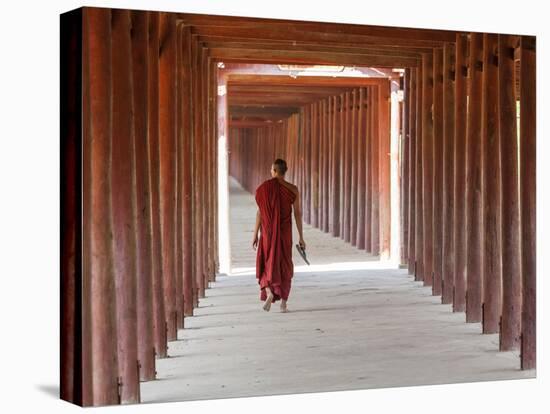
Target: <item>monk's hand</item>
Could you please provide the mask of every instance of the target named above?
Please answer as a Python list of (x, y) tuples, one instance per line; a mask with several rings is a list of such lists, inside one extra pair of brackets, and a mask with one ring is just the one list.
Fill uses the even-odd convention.
[(253, 249), (256, 250), (258, 242), (258, 237), (256, 234), (253, 238), (252, 245)]
[(301, 248), (305, 250), (306, 246), (306, 244), (304, 240), (302, 239), (304, 238), (300, 238), (299, 243), (301, 247)]

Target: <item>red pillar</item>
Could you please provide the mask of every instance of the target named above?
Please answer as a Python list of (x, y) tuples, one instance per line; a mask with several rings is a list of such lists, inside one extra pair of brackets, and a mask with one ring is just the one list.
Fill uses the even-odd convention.
[(159, 45), (159, 13), (151, 12), (149, 17), (148, 66), (148, 135), (151, 196), (152, 258), (153, 300), (153, 314), (154, 344), (157, 357), (163, 358), (167, 356), (167, 344), (165, 310), (164, 293), (164, 281), (162, 265), (162, 259), (160, 197), (160, 166), (159, 143), (159, 61), (158, 57)]
[(481, 127), (482, 149), (482, 194), (483, 226), (482, 239), (483, 259), (482, 263), (483, 285), (482, 291), (483, 303), (483, 333), (498, 333), (502, 305), (501, 298), (502, 291), (501, 286), (502, 271), (501, 267), (500, 218), (500, 187), (501, 183), (499, 158), (500, 154), (498, 131), (498, 67), (496, 61), (497, 35), (489, 34), (483, 34), (482, 108)]
[(446, 42), (443, 52), (443, 158), (443, 215), (442, 232), (443, 236), (442, 251), (442, 303), (449, 304), (453, 302), (455, 260), (454, 243), (454, 148), (455, 144), (454, 135), (455, 122), (454, 124), (455, 99), (454, 82), (457, 76), (458, 71), (454, 65), (454, 45)]
[(345, 136), (344, 141), (345, 154), (344, 163), (344, 231), (344, 242), (351, 242), (350, 228), (351, 226), (351, 193), (352, 189), (351, 185), (352, 167), (351, 163), (352, 161), (352, 157), (351, 120), (350, 107), (352, 99), (351, 100), (350, 92), (346, 92), (344, 106), (345, 113), (344, 124), (344, 132)]
[[(141, 365), (140, 374), (140, 381), (151, 380), (155, 378), (155, 356), (153, 336), (153, 296), (152, 257), (151, 250), (152, 240), (149, 168), (148, 123), (148, 90), (146, 86), (142, 88), (134, 88), (134, 126), (135, 136), (136, 176), (137, 248), (137, 323), (138, 357)], [(132, 53), (133, 85), (148, 85), (148, 34), (149, 12), (133, 11), (131, 15), (132, 31)]]
[(380, 257), (388, 259), (390, 256), (391, 222), (390, 197), (391, 192), (390, 185), (391, 180), (390, 161), (390, 155), (391, 151), (390, 144), (390, 81), (388, 80), (381, 83), (378, 90), (379, 94), (378, 100), (379, 142), (379, 208), (380, 232), (379, 236), (380, 240)]
[(416, 154), (416, 150), (418, 143), (416, 131), (416, 122), (417, 114), (416, 110), (417, 90), (417, 80), (418, 68), (412, 68), (410, 73), (408, 94), (409, 108), (408, 130), (409, 164), (409, 217), (408, 222), (409, 226), (408, 237), (408, 273), (414, 276), (415, 268), (416, 247), (415, 243), (417, 207), (416, 194), (416, 171), (417, 167)]
[(410, 86), (411, 68), (406, 68), (403, 79), (403, 99), (401, 119), (402, 119), (401, 126), (400, 153), (400, 172), (401, 176), (400, 187), (401, 211), (400, 215), (401, 225), (400, 250), (400, 264), (408, 266), (409, 226), (409, 221), (410, 201), (409, 197), (410, 179), (410, 132), (408, 127), (410, 106)]
[(467, 248), (466, 254), (467, 284), (466, 318), (467, 322), (480, 322), (482, 318), (482, 254), (481, 231), (483, 223), (482, 217), (481, 178), (481, 110), (482, 70), (482, 34), (471, 32), (469, 56), (469, 73), (468, 94), (469, 98), (467, 121), (467, 140), (466, 145), (467, 155), (466, 180)]
[(422, 159), (423, 181), (423, 248), (424, 258), (423, 262), (424, 268), (424, 285), (433, 285), (433, 192), (434, 173), (433, 168), (434, 163), (433, 144), (433, 114), (432, 110), (433, 96), (433, 54), (423, 54), (422, 65), (423, 65), (422, 100), (422, 137), (423, 155)]
[(331, 162), (331, 185), (332, 189), (331, 194), (331, 206), (332, 234), (335, 238), (340, 236), (340, 206), (339, 202), (340, 196), (340, 168), (341, 144), (338, 125), (339, 118), (338, 114), (337, 101), (338, 97), (335, 96), (330, 98), (331, 104), (332, 134), (331, 139), (332, 143)]
[[(119, 403), (118, 388), (118, 365), (115, 280), (112, 251), (111, 176), (112, 133), (111, 126), (111, 10), (102, 8), (84, 8), (83, 23), (83, 75), (84, 81), (83, 148), (83, 264), (83, 350), (90, 354), (83, 354), (83, 372), (93, 372), (93, 380), (89, 383), (87, 375), (83, 379), (83, 405), (110, 405)], [(90, 322), (90, 330), (85, 329)]]
[(415, 132), (416, 137), (415, 158), (416, 162), (415, 175), (415, 274), (415, 280), (420, 281), (424, 279), (424, 242), (423, 237), (424, 233), (423, 224), (423, 147), (422, 116), (423, 108), (422, 101), (423, 79), (423, 72), (422, 65), (417, 67), (416, 76), (416, 109)]
[(365, 99), (366, 105), (365, 144), (365, 187), (366, 191), (365, 202), (365, 252), (372, 253), (372, 193), (373, 189), (372, 182), (372, 135), (373, 113), (373, 96), (372, 87), (367, 87)]
[(502, 248), (502, 303), (498, 302), (502, 307), (501, 350), (505, 351), (519, 348), (521, 331), (521, 288), (520, 213), (518, 179), (518, 138), (516, 120), (516, 102), (515, 90), (516, 86), (514, 72), (514, 45), (516, 38), (508, 35), (498, 35), (498, 84), (496, 88), (498, 95), (498, 114), (495, 118), (498, 123), (498, 134), (495, 139), (500, 138), (500, 160), (502, 187), (501, 202), (507, 208), (502, 208), (501, 224)]
[(432, 116), (433, 128), (432, 136), (433, 142), (433, 247), (433, 282), (432, 289), (433, 295), (442, 295), (442, 270), (443, 218), (443, 138), (443, 51), (440, 47), (433, 50), (433, 112)]
[(455, 84), (454, 91), (455, 95), (454, 114), (455, 121), (454, 128), (454, 195), (453, 234), (455, 255), (454, 278), (453, 312), (465, 312), (466, 303), (466, 209), (465, 199), (466, 189), (466, 155), (467, 149), (466, 145), (467, 105), (467, 38), (461, 34), (456, 34), (455, 61)]
[(351, 114), (351, 126), (350, 124), (351, 133), (350, 137), (351, 141), (351, 188), (350, 197), (351, 195), (350, 204), (350, 244), (355, 247), (357, 240), (357, 195), (358, 187), (357, 183), (358, 173), (358, 148), (357, 125), (358, 118), (357, 115), (358, 89), (352, 89)]
[(356, 185), (357, 201), (356, 199), (357, 207), (356, 240), (357, 247), (360, 249), (365, 249), (365, 189), (366, 185), (365, 162), (365, 153), (366, 146), (365, 140), (364, 117), (365, 111), (364, 107), (365, 103), (365, 96), (364, 88), (360, 88), (359, 93), (357, 115), (357, 178)]
[(520, 108), (521, 112), (520, 133), (520, 182), (521, 246), (522, 302), (521, 364), (522, 369), (534, 369), (536, 365), (536, 50), (535, 37), (521, 36), (520, 41)]
[(376, 256), (380, 254), (380, 196), (379, 173), (379, 169), (380, 165), (379, 160), (380, 145), (379, 130), (379, 109), (380, 105), (379, 100), (379, 90), (380, 86), (376, 86), (372, 88), (373, 94), (372, 105), (373, 103), (372, 132), (371, 159), (372, 163), (371, 176), (372, 195), (371, 232), (372, 230), (371, 239), (372, 254)]
[(192, 140), (193, 138), (191, 120), (191, 31), (189, 26), (184, 26), (182, 35), (181, 84), (181, 90), (182, 104), (180, 113), (181, 119), (181, 137), (182, 153), (179, 159), (181, 168), (182, 178), (182, 187), (181, 192), (183, 196), (182, 205), (182, 251), (178, 254), (181, 254), (183, 259), (183, 296), (184, 316), (193, 316), (193, 278), (192, 241), (192, 227), (193, 223), (192, 216), (192, 198), (193, 194), (192, 179)]
[(139, 402), (139, 374), (137, 350), (137, 291), (136, 268), (136, 224), (135, 147), (133, 121), (133, 101), (130, 28), (131, 23), (129, 10), (112, 10), (112, 48), (117, 52), (112, 55), (112, 145), (111, 187), (113, 230), (113, 253), (117, 306), (117, 333), (119, 360), (119, 371), (122, 385), (121, 394), (121, 403), (132, 403)]
[(162, 261), (164, 284), (165, 318), (167, 322), (167, 339), (171, 341), (177, 339), (176, 303), (176, 263), (175, 259), (176, 247), (175, 229), (176, 225), (175, 203), (176, 189), (176, 141), (175, 118), (176, 100), (175, 77), (176, 27), (172, 15), (168, 13), (161, 13), (159, 21), (159, 39), (161, 40), (159, 58), (159, 105), (160, 179), (160, 196), (162, 247)]

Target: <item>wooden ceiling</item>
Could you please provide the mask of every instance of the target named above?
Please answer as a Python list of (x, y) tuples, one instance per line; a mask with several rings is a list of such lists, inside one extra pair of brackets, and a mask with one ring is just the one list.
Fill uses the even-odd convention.
[[(178, 19), (190, 27), (194, 44), (204, 49), (210, 58), (222, 62), (229, 68), (231, 64), (300, 65), (339, 65), (357, 67), (376, 67), (386, 71), (386, 77), (392, 68), (418, 67), (422, 53), (432, 53), (434, 48), (441, 48), (446, 43), (455, 43), (457, 32), (452, 31), (331, 23), (191, 14), (177, 14)], [(298, 111), (300, 107), (326, 97), (339, 94), (357, 86), (369, 78), (360, 78), (305, 76), (291, 77), (283, 71), (283, 76), (275, 76), (272, 70), (269, 75), (231, 75), (228, 80), (227, 94), (230, 120), (239, 121), (248, 120), (252, 123), (277, 121)]]

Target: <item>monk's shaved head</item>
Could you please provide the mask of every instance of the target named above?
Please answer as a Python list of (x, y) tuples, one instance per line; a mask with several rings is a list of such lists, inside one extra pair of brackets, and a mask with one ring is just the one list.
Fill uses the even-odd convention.
[(285, 160), (281, 159), (276, 159), (273, 164), (273, 170), (278, 173), (278, 174), (283, 175), (286, 173), (287, 169), (287, 164)]

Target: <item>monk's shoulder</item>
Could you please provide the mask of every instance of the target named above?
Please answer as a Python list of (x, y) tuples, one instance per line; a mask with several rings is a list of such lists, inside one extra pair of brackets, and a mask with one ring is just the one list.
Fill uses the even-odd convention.
[(295, 185), (289, 182), (285, 182), (285, 186), (291, 190), (295, 195), (298, 195), (298, 187)]

